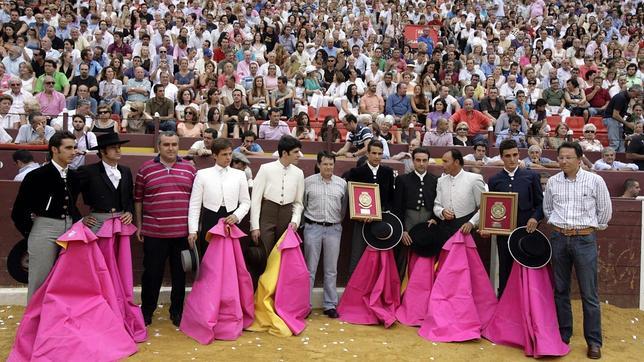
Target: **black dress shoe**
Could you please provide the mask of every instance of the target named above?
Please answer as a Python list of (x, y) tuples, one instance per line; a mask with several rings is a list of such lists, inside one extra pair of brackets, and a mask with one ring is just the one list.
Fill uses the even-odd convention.
[(339, 315), (336, 309), (334, 308), (326, 310), (323, 313), (329, 317), (334, 319), (339, 317)]
[(152, 322), (152, 316), (146, 315), (144, 314), (143, 316), (145, 325), (147, 326), (151, 324)]
[(601, 357), (601, 350), (600, 346), (593, 345), (589, 345), (591, 346), (588, 346), (587, 357), (590, 359), (600, 359)]
[(179, 314), (171, 314), (170, 317), (171, 320), (173, 325), (174, 325), (177, 327), (179, 327), (181, 322), (182, 314), (178, 313)]

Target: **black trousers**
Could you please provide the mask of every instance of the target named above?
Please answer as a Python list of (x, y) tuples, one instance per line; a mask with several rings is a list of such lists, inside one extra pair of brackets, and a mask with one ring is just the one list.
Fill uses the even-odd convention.
[(199, 231), (198, 240), (198, 246), (200, 261), (204, 256), (209, 243), (206, 239), (206, 236), (209, 230), (217, 224), (221, 218), (225, 218), (233, 212), (227, 212), (226, 207), (220, 207), (220, 209), (216, 212), (206, 208), (202, 208), (201, 214)]
[(510, 254), (508, 246), (508, 242), (509, 236), (497, 235), (497, 245), (499, 261), (499, 271), (498, 298), (500, 299), (506, 286), (512, 267), (513, 263), (513, 259)]
[(183, 310), (183, 305), (185, 294), (185, 273), (183, 270), (181, 260), (181, 251), (188, 248), (187, 237), (179, 238), (155, 238), (146, 236), (144, 239), (144, 261), (143, 259), (144, 270), (142, 276), (142, 290), (141, 294), (142, 304), (141, 308), (144, 316), (151, 317), (157, 307), (160, 290), (162, 284), (166, 260), (169, 260), (172, 286), (171, 293), (171, 303), (169, 311), (171, 315), (181, 315)]

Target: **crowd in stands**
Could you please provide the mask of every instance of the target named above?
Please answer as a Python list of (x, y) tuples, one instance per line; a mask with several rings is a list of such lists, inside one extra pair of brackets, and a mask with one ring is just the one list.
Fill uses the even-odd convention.
[[(5, 0), (0, 10), (0, 142), (44, 144), (54, 131), (63, 128), (63, 112), (84, 122), (76, 132), (79, 139), (89, 132), (151, 133), (158, 129), (175, 131), (182, 137), (243, 138), (247, 155), (260, 151), (247, 148), (249, 138), (276, 139), (287, 133), (303, 141), (347, 142), (340, 155), (361, 156), (354, 148), (374, 137), (391, 144), (417, 142), (424, 146), (474, 146), (488, 142), (488, 132), (492, 132), (497, 144), (511, 137), (523, 148), (555, 149), (566, 140), (579, 140), (585, 151), (622, 152), (640, 168), (644, 167), (642, 88), (644, 77), (644, 4), (640, 1), (500, 0), (430, 1), (262, 0), (145, 0), (105, 1)], [(15, 140), (5, 130), (19, 127)], [(610, 168), (613, 163), (607, 162), (595, 168)]]

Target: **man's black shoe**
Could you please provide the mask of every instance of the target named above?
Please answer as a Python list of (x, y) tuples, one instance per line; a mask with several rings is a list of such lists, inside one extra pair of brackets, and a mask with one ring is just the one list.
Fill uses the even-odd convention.
[(173, 325), (174, 325), (177, 327), (179, 327), (181, 322), (181, 314), (171, 314), (170, 317), (171, 320)]
[(323, 313), (329, 317), (334, 319), (339, 317), (339, 315), (336, 309), (334, 308), (326, 310)]
[(151, 324), (152, 322), (152, 316), (149, 316), (144, 314), (143, 316), (145, 325), (147, 326)]

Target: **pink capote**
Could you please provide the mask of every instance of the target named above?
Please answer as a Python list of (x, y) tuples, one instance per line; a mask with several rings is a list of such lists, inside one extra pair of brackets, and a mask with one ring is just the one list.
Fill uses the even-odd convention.
[(145, 341), (147, 338), (147, 332), (141, 309), (133, 300), (133, 283), (132, 260), (130, 242), (131, 236), (135, 234), (137, 229), (133, 224), (123, 224), (119, 217), (106, 219), (96, 235), (98, 239), (97, 243), (104, 256), (106, 264), (110, 273), (119, 305), (119, 309), (123, 317), (126, 328), (136, 343)]
[(378, 324), (383, 323), (386, 328), (390, 327), (396, 320), (396, 310), (400, 304), (400, 281), (394, 257), (392, 250), (380, 251), (367, 246), (346, 287), (337, 309), (341, 320), (355, 324)]
[(285, 239), (277, 246), (281, 253), (281, 259), (275, 294), (275, 310), (279, 316), (289, 328), (293, 334), (297, 335), (303, 331), (306, 326), (305, 318), (310, 312), (310, 275), (300, 247), (302, 241), (299, 235), (290, 226), (286, 232)]
[(427, 315), (419, 331), (419, 335), (429, 340), (437, 342), (450, 342), (477, 339), (481, 337), (481, 331), (485, 328), (492, 317), (497, 304), (497, 300), (488, 276), (477, 251), (475, 242), (470, 234), (466, 235), (458, 231), (446, 242), (441, 251), (436, 279), (430, 297)]
[(96, 242), (97, 237), (79, 221), (57, 240), (69, 243), (62, 251), (44, 284), (36, 291), (27, 307), (18, 331), (13, 348), (7, 361), (112, 361), (122, 359), (136, 352), (137, 348), (134, 341), (126, 330), (112, 280), (103, 255)]
[(401, 323), (410, 326), (420, 326), (427, 314), (430, 296), (435, 278), (434, 263), (435, 265), (435, 257), (422, 257), (412, 252), (409, 259), (408, 270), (409, 277), (407, 286), (402, 296), (402, 301), (400, 306), (396, 311), (396, 319)]
[(569, 353), (570, 348), (561, 340), (555, 307), (552, 281), (549, 267), (534, 269), (526, 268), (515, 262), (503, 294), (492, 319), (483, 332), (483, 336), (494, 343), (524, 348), (525, 355), (534, 357), (549, 356), (563, 356)]
[(209, 244), (201, 262), (199, 273), (185, 302), (180, 328), (184, 333), (202, 344), (209, 344), (216, 339), (223, 340), (236, 340), (241, 335), (243, 330), (252, 324), (254, 317), (253, 294), (253, 285), (251, 277), (246, 267), (239, 240), (246, 235), (235, 225), (227, 225), (222, 217), (215, 226), (208, 231), (206, 238)]

